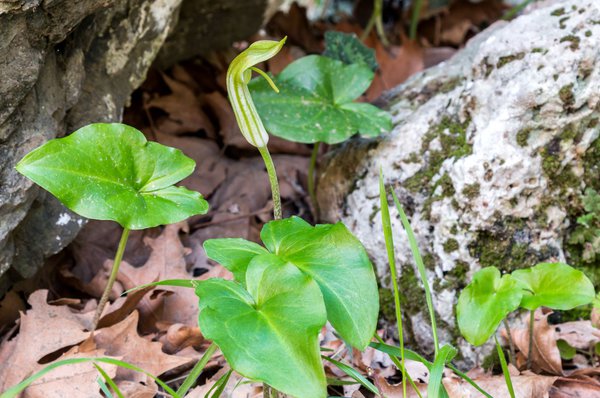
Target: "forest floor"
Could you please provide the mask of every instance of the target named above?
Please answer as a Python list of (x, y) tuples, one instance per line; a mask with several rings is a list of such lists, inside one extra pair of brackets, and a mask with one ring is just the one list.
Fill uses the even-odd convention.
[[(173, 225), (132, 232), (112, 295), (96, 333), (89, 332), (95, 308), (107, 280), (121, 229), (113, 222), (89, 221), (70, 247), (52, 258), (36, 277), (16, 285), (0, 303), (0, 392), (59, 358), (99, 356), (115, 357), (137, 365), (176, 388), (209, 345), (197, 326), (198, 299), (190, 289), (159, 287), (121, 296), (128, 289), (161, 279), (231, 277), (228, 271), (206, 258), (201, 244), (210, 237), (236, 237), (258, 241), (262, 225), (271, 219), (272, 206), (267, 174), (257, 151), (243, 139), (226, 96), (225, 75), (229, 62), (254, 39), (289, 37), (280, 54), (261, 67), (276, 75), (292, 61), (304, 55), (323, 52), (323, 32), (333, 30), (361, 34), (371, 9), (358, 7), (353, 16), (337, 16), (326, 21), (309, 21), (303, 8), (292, 6), (288, 13), (276, 13), (261, 34), (224, 51), (178, 64), (165, 71), (152, 70), (143, 85), (133, 94), (130, 107), (125, 110), (124, 122), (141, 130), (150, 139), (179, 149), (197, 162), (196, 172), (181, 184), (202, 193), (210, 202), (210, 213)], [(450, 58), (469, 39), (504, 15), (510, 8), (495, 1), (472, 3), (460, 1), (422, 16), (415, 40), (410, 40), (405, 32), (411, 16), (389, 8), (384, 15), (390, 45), (385, 47), (374, 30), (364, 42), (375, 51), (380, 68), (363, 101), (375, 101), (384, 90), (397, 86), (415, 73)], [(549, 313), (539, 312), (536, 317), (532, 371), (521, 372), (511, 365), (518, 398), (550, 396), (555, 398), (600, 396), (600, 371), (596, 349), (600, 333), (588, 319), (556, 325)], [(307, 192), (307, 173), (311, 147), (272, 137), (269, 143), (280, 179), (284, 216), (297, 215), (316, 223)], [(327, 328), (322, 334), (322, 346), (335, 351), (338, 358), (369, 376), (386, 397), (402, 397), (398, 371), (386, 356), (370, 348), (364, 352), (352, 351)], [(96, 371), (90, 364), (79, 364), (50, 373), (27, 390), (27, 397), (62, 397), (99, 396)], [(166, 396), (148, 376), (110, 365), (102, 366), (128, 397)], [(508, 396), (498, 363), (491, 362), (468, 371), (494, 398)], [(228, 369), (222, 354), (216, 353), (188, 397), (203, 397)], [(236, 398), (262, 396), (262, 384), (244, 383), (242, 376), (233, 374), (223, 395)], [(444, 382), (451, 397), (478, 396), (461, 380), (450, 375)], [(424, 393), (428, 377), (426, 367), (410, 360), (406, 369)], [(356, 385), (331, 387), (330, 395), (368, 397), (374, 395)], [(514, 362), (522, 367), (527, 349), (527, 333), (525, 329), (512, 332), (519, 354)], [(325, 364), (329, 378), (344, 378), (345, 374)], [(382, 328), (381, 337), (393, 344)], [(321, 156), (329, 149), (322, 145)], [(418, 395), (409, 388), (409, 397)]]

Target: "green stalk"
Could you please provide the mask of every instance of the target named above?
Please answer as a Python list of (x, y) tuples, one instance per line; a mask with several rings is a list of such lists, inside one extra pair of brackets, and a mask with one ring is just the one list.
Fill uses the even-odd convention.
[(413, 6), (409, 36), (411, 40), (415, 40), (417, 36), (417, 29), (421, 10), (423, 1), (421, 0), (415, 0)]
[(532, 310), (530, 311), (529, 328), (529, 335), (528, 354), (526, 368), (531, 370), (532, 360), (533, 343), (534, 325), (534, 311)]
[(267, 147), (266, 146), (262, 147), (257, 147), (262, 157), (266, 167), (269, 178), (270, 183), (272, 192), (273, 203), (274, 209), (274, 219), (278, 220), (282, 218), (282, 210), (280, 193), (278, 181), (274, 164), (270, 154)]
[(196, 381), (200, 375), (206, 365), (218, 348), (214, 341), (208, 348), (205, 352), (201, 358), (195, 365), (191, 371), (177, 391), (178, 396), (184, 397), (192, 386)]
[(124, 252), (130, 231), (128, 228), (124, 228), (122, 233), (116, 254), (113, 263), (110, 276), (95, 313), (92, 324), (92, 332), (96, 329), (101, 315), (105, 306), (108, 301), (111, 290), (117, 277), (120, 265)]
[[(414, 381), (410, 376), (405, 370), (405, 368), (402, 361), (402, 364), (395, 355), (388, 354), (389, 357), (398, 369), (402, 369), (403, 374), (403, 378), (405, 374), (407, 376), (406, 377), (413, 388), (417, 394), (419, 398), (423, 398), (420, 392), (420, 391), (414, 382)], [(384, 345), (386, 344), (380, 336), (376, 333), (374, 335), (377, 340), (382, 344)]]
[(379, 180), (380, 200), (382, 225), (390, 270), (393, 289), (395, 309), (401, 354), (402, 368), (402, 385), (403, 397), (406, 397), (406, 380), (405, 361), (404, 348), (403, 329), (401, 311), (401, 307), (398, 284), (398, 279), (395, 258), (395, 254), (392, 231), (386, 192), (383, 180), (383, 174), (380, 168)]
[(360, 38), (363, 41), (367, 39), (374, 25), (376, 28), (376, 30), (383, 45), (387, 47), (389, 44), (383, 28), (383, 0), (374, 0), (374, 5), (373, 12)]
[(417, 242), (410, 224), (394, 191), (390, 189), (404, 228), (406, 232), (413, 257), (418, 269), (420, 277), (422, 281), (425, 292), (426, 300), (429, 312), (434, 343), (434, 351), (436, 358), (439, 350), (439, 342), (437, 334), (437, 329), (431, 291), (427, 278), (424, 264), (418, 248)]
[(319, 152), (320, 142), (316, 142), (313, 147), (309, 166), (308, 173), (308, 189), (310, 198), (315, 212), (315, 217), (317, 221), (319, 217), (320, 210), (316, 195), (315, 184), (316, 184), (315, 177), (315, 170), (316, 172), (318, 154)]
[(508, 390), (511, 398), (515, 398), (515, 394), (511, 378), (505, 357), (501, 347), (496, 336), (494, 336), (496, 347), (506, 384)]
[(503, 321), (504, 326), (506, 331), (509, 344), (509, 350), (510, 348), (509, 355), (509, 362), (515, 366), (516, 366), (515, 358), (516, 358), (514, 343), (512, 337), (511, 331), (508, 322), (505, 317)]

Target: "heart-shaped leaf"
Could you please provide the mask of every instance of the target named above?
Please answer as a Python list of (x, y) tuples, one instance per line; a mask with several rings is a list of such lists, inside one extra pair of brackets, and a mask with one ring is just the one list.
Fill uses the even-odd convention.
[(531, 268), (514, 271), (512, 274), (513, 278), (521, 283), (525, 289), (520, 306), (532, 311), (542, 306), (548, 307), (552, 309), (563, 310), (568, 310), (581, 305), (591, 303), (595, 295), (594, 287), (590, 280), (580, 271), (566, 264), (560, 263), (541, 263)]
[(106, 124), (100, 123), (86, 126), (66, 137), (52, 140), (26, 155), (17, 165), (17, 170), (54, 195), (68, 208), (87, 218), (102, 220), (114, 220), (127, 229), (143, 229), (159, 225), (175, 223), (193, 215), (207, 213), (208, 204), (199, 193), (173, 185), (192, 173), (196, 164), (180, 151), (154, 142), (148, 142), (141, 132), (124, 124)]
[(196, 292), (200, 299), (199, 325), (204, 336), (214, 341), (219, 346), (232, 368), (248, 378), (263, 381), (280, 391), (298, 398), (318, 398), (326, 396), (326, 381), (319, 350), (318, 333), (326, 321), (326, 312), (321, 293), (314, 280), (292, 265), (271, 254), (262, 254), (254, 257), (247, 268), (246, 279), (248, 291), (236, 282), (220, 279), (210, 279), (206, 281), (196, 282)]
[(265, 248), (253, 242), (248, 241), (244, 239), (234, 238), (222, 238), (220, 239), (210, 239), (205, 241), (203, 245), (205, 251), (208, 257), (222, 265), (232, 272), (237, 281), (245, 285), (245, 275), (247, 266), (254, 257), (260, 254), (269, 253)]
[(336, 31), (333, 30), (325, 32), (325, 44), (326, 48), (323, 55), (340, 61), (346, 64), (365, 64), (373, 71), (377, 70), (379, 66), (376, 59), (375, 50), (364, 45), (360, 39), (355, 34)]
[(523, 294), (522, 286), (510, 275), (501, 276), (500, 271), (494, 267), (487, 267), (478, 271), (471, 282), (460, 294), (456, 308), (458, 325), (463, 336), (472, 344), (477, 346), (485, 343), (496, 330), (502, 320), (511, 312), (518, 308)]
[[(372, 265), (361, 243), (348, 230), (342, 223), (312, 226), (300, 218), (294, 217), (270, 222), (263, 227), (261, 237), (268, 250), (285, 262), (292, 264), (315, 280), (321, 290), (327, 311), (328, 319), (343, 338), (356, 348), (363, 349), (367, 346), (375, 330), (379, 308), (377, 285)], [(236, 280), (243, 282), (244, 269), (241, 262), (234, 262), (233, 256), (226, 259), (215, 250), (232, 242), (218, 239), (205, 242), (208, 257), (217, 261), (231, 270), (235, 270)], [(238, 249), (244, 248), (236, 243)]]
[(274, 80), (280, 92), (276, 94), (264, 79), (253, 79), (249, 85), (257, 109), (268, 131), (275, 135), (292, 141), (305, 143), (324, 142), (330, 144), (339, 143), (357, 133), (367, 136), (376, 136), (391, 130), (391, 118), (387, 113), (370, 104), (352, 102), (368, 89), (374, 75), (369, 67), (364, 64), (346, 65), (340, 61), (317, 55), (312, 55), (301, 58), (289, 65)]

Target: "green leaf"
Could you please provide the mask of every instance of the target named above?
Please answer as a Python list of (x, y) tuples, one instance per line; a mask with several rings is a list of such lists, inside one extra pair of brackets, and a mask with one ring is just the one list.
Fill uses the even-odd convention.
[(372, 105), (365, 103), (352, 103), (370, 86), (374, 73), (364, 64), (345, 65), (340, 61), (317, 55), (312, 55), (301, 58), (289, 65), (274, 80), (280, 90), (279, 94), (275, 93), (264, 79), (255, 79), (250, 82), (249, 87), (253, 94), (254, 103), (268, 131), (273, 134), (291, 141), (307, 143), (324, 142), (330, 144), (342, 142), (357, 133), (367, 136), (377, 136), (391, 129), (391, 119), (388, 113)]
[[(327, 311), (328, 319), (341, 336), (353, 346), (363, 350), (367, 346), (375, 330), (379, 308), (377, 284), (372, 265), (363, 246), (342, 223), (312, 226), (297, 216), (286, 219), (269, 222), (262, 228), (261, 237), (267, 249), (283, 262), (290, 263), (315, 280), (321, 290)], [(253, 286), (248, 279), (241, 263), (236, 263), (236, 280), (243, 284), (245, 279), (248, 290), (252, 292)], [(214, 252), (207, 253), (208, 257), (218, 261)], [(251, 264), (264, 255), (257, 255), (247, 264)]]
[(463, 336), (472, 344), (477, 346), (485, 343), (496, 330), (501, 321), (511, 312), (518, 308), (523, 294), (522, 286), (510, 275), (501, 276), (499, 270), (494, 267), (487, 267), (478, 271), (471, 282), (460, 294), (456, 308), (458, 325)]
[(234, 274), (235, 279), (241, 283), (245, 283), (245, 274), (246, 268), (251, 260), (258, 255), (268, 253), (266, 249), (255, 243), (243, 239), (233, 238), (224, 238), (222, 239), (210, 239), (205, 241), (203, 246), (207, 256), (211, 259), (217, 262), (226, 268)]
[(359, 40), (355, 34), (345, 33), (333, 30), (325, 32), (325, 50), (323, 55), (340, 61), (346, 64), (364, 64), (374, 71), (379, 68), (375, 55), (375, 50), (366, 46)]
[(338, 361), (326, 356), (322, 356), (323, 359), (331, 363), (337, 367), (341, 370), (347, 375), (352, 378), (370, 391), (377, 395), (379, 394), (379, 392), (375, 385), (373, 385), (370, 381), (354, 368), (342, 362)]
[(175, 223), (197, 214), (204, 214), (208, 209), (208, 204), (199, 193), (173, 185), (192, 173), (196, 164), (180, 151), (154, 142), (148, 142), (141, 132), (124, 124), (106, 124), (100, 123), (86, 126), (66, 137), (52, 140), (26, 155), (16, 166), (18, 171), (57, 197), (66, 207), (87, 218), (102, 220), (114, 220), (127, 229), (143, 229), (159, 225)]
[(440, 348), (438, 353), (430, 370), (429, 384), (427, 390), (427, 398), (437, 398), (448, 395), (442, 384), (442, 378), (445, 365), (453, 359), (457, 355), (457, 350), (453, 347), (449, 345), (445, 345)]
[(590, 280), (580, 271), (566, 264), (560, 263), (541, 263), (531, 268), (518, 270), (512, 273), (513, 278), (519, 281), (523, 284), (524, 292), (520, 306), (531, 311), (543, 306), (558, 310), (568, 310), (581, 305), (591, 303), (595, 295), (594, 287)]
[(285, 393), (300, 398), (326, 397), (326, 382), (319, 351), (318, 333), (326, 321), (326, 312), (320, 291), (315, 282), (292, 265), (271, 254), (265, 254), (254, 257), (247, 271), (247, 282), (250, 294), (238, 283), (221, 279), (212, 279), (196, 283), (196, 292), (200, 299), (199, 325), (205, 337), (212, 340), (218, 345), (232, 367), (239, 373), (249, 378), (262, 381)]
[(577, 353), (575, 348), (569, 345), (568, 342), (562, 339), (560, 339), (556, 341), (556, 342), (562, 359), (569, 360), (573, 359), (576, 354)]

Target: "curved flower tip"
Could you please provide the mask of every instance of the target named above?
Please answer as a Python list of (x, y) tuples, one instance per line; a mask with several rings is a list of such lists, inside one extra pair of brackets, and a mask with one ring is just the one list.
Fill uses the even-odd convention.
[[(233, 60), (228, 68), (226, 81), (230, 101), (238, 124), (243, 135), (250, 144), (256, 147), (266, 147), (268, 140), (268, 135), (255, 107), (248, 89), (247, 84), (251, 77), (251, 70), (258, 70), (254, 66), (271, 58), (279, 52), (285, 43), (286, 37), (280, 41), (262, 40), (253, 43)], [(268, 80), (271, 85), (275, 88), (268, 75), (258, 72)]]

